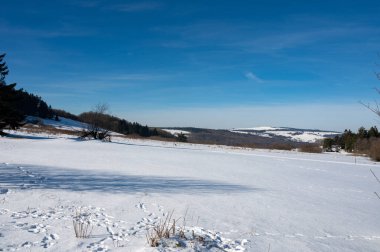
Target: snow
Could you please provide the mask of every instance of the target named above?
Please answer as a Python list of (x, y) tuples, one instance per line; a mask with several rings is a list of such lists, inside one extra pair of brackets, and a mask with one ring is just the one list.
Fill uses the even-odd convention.
[(304, 142), (316, 142), (316, 141), (324, 139), (327, 136), (334, 135), (338, 134), (334, 132), (323, 132), (303, 131), (295, 134), (294, 132), (290, 131), (275, 131), (274, 133), (272, 132), (269, 133), (275, 134), (279, 136), (282, 136), (287, 137), (295, 141)]
[(183, 134), (187, 135), (191, 134), (191, 132), (182, 130), (170, 129), (161, 129), (173, 135), (178, 136), (179, 134)]
[(52, 126), (61, 129), (71, 130), (76, 131), (80, 130), (85, 129), (87, 128), (87, 124), (81, 122), (66, 118), (62, 117), (59, 117), (59, 121), (57, 121), (50, 119), (44, 119), (32, 116), (28, 116), (27, 119), (27, 121), (32, 121), (34, 120), (41, 121), (43, 125)]
[[(177, 236), (164, 242), (169, 247), (158, 249), (149, 247), (145, 239), (146, 231), (173, 210), (175, 219), (186, 216), (185, 237), (200, 236), (206, 242), (202, 243), (189, 239), (184, 241), (185, 251), (220, 251), (220, 246), (226, 251), (269, 251), (302, 251), (379, 251), (380, 237), (379, 201), (373, 192), (380, 189), (369, 169), (380, 175), (380, 165), (362, 157), (354, 157), (337, 153), (313, 154), (283, 151), (260, 150), (133, 139), (114, 137), (113, 142), (85, 141), (60, 136), (45, 138), (41, 134), (40, 138), (0, 138), (0, 250), (9, 251), (179, 251)], [(75, 238), (73, 220), (83, 223), (89, 223), (91, 230), (89, 238)], [(182, 218), (177, 225), (182, 226)], [(202, 244), (210, 246), (208, 250)]]
[(269, 127), (265, 126), (263, 127), (245, 128), (231, 129), (230, 132), (255, 135), (269, 138), (281, 136), (297, 142), (307, 142), (312, 143), (325, 138), (328, 137), (340, 134), (341, 133), (335, 132), (326, 131), (312, 130), (305, 130), (299, 129), (301, 130), (287, 128), (283, 127)]
[(260, 127), (244, 128), (238, 128), (233, 130), (249, 130), (260, 131), (275, 130), (282, 129), (281, 127), (277, 127), (265, 126), (258, 126)]

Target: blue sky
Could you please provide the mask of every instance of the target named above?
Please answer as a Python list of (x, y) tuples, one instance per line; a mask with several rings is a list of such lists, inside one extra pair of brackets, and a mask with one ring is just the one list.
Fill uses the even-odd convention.
[(263, 125), (343, 130), (347, 128), (356, 129), (360, 126), (379, 125), (379, 120), (357, 101), (372, 102), (378, 97), (373, 88), (380, 85), (374, 74), (380, 67), (376, 65), (380, 60), (380, 1), (145, 1), (96, 1), (78, 0), (56, 1), (13, 1), (2, 1), (0, 11), (0, 50), (7, 53), (6, 59), (11, 72), (7, 82), (17, 82), (19, 87), (40, 95), (51, 105), (75, 113), (87, 111), (100, 102), (108, 103), (112, 114), (134, 121), (154, 126), (190, 126), (216, 128), (249, 127)]

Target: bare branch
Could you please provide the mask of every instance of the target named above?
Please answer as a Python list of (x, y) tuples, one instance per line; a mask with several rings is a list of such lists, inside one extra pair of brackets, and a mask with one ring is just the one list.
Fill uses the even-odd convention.
[(376, 179), (379, 184), (380, 182), (380, 180), (372, 170), (371, 168), (370, 170), (371, 172)]
[(380, 197), (378, 193), (376, 192), (373, 193), (380, 199)]
[(370, 104), (366, 104), (361, 101), (358, 102), (368, 109), (377, 115), (380, 116), (380, 109), (377, 102), (376, 103), (376, 107), (372, 107)]
[(95, 106), (93, 110), (94, 113), (105, 114), (109, 109), (109, 108), (108, 104), (104, 103), (99, 103), (96, 105)]

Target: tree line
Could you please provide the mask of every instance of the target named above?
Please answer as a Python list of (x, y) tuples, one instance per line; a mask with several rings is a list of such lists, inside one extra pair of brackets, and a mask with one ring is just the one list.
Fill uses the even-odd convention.
[(90, 131), (104, 129), (126, 135), (133, 134), (138, 135), (144, 137), (158, 136), (166, 138), (174, 138), (171, 134), (156, 128), (151, 128), (146, 125), (144, 126), (136, 122), (130, 122), (124, 119), (114, 116), (110, 115), (106, 113), (107, 108), (103, 108), (104, 104), (96, 105), (96, 108), (91, 111), (82, 113), (78, 116), (78, 120), (82, 122), (86, 123), (91, 127)]
[(337, 149), (341, 149), (351, 153), (365, 154), (376, 160), (380, 161), (380, 135), (379, 131), (375, 125), (367, 130), (363, 127), (360, 127), (356, 133), (346, 129), (341, 135), (338, 135), (333, 138), (328, 138), (324, 139), (323, 144), (324, 149), (328, 150)]
[(25, 120), (26, 116), (34, 116), (44, 118), (59, 120), (59, 117), (63, 117), (79, 121), (90, 124), (95, 122), (97, 128), (117, 132), (123, 134), (135, 134), (143, 137), (158, 136), (169, 138), (173, 137), (171, 134), (155, 128), (151, 128), (146, 125), (144, 126), (136, 122), (131, 122), (105, 113), (105, 111), (91, 111), (83, 113), (79, 115), (75, 115), (60, 109), (54, 109), (50, 106), (39, 96), (27, 92), (22, 89), (16, 89), (16, 83), (10, 84), (5, 83), (5, 79), (9, 72), (8, 66), (4, 60), (6, 54), (1, 54), (0, 57), (0, 135), (5, 136), (7, 134), (3, 132), (3, 129), (16, 129), (25, 124)]

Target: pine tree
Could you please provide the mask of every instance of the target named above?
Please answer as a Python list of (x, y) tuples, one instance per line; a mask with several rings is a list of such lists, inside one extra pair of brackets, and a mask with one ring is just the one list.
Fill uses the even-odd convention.
[(9, 71), (5, 61), (3, 61), (6, 54), (1, 54), (0, 57), (0, 135), (3, 136), (8, 135), (2, 131), (6, 128), (12, 129), (16, 129), (22, 126), (22, 121), (24, 120), (25, 116), (17, 110), (17, 103), (20, 99), (19, 92), (15, 89), (16, 83), (7, 85), (4, 78), (8, 75)]

